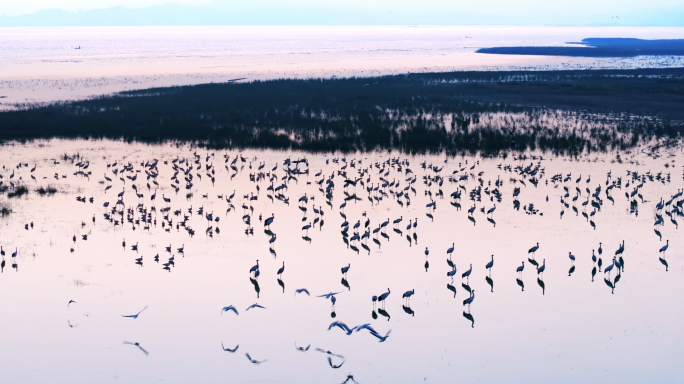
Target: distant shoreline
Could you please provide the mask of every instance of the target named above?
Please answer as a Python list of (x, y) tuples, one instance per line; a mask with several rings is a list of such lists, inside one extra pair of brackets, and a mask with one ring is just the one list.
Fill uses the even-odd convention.
[(574, 57), (618, 57), (623, 58), (641, 56), (684, 56), (684, 39), (668, 39), (654, 40), (630, 38), (587, 38), (575, 44), (578, 46), (530, 46), (508, 47), (479, 48), (476, 53), (510, 55), (528, 55)]

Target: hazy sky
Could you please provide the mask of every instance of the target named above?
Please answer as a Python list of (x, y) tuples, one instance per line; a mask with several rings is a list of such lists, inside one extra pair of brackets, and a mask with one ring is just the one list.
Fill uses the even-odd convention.
[[(640, 0), (559, 0), (554, 1), (542, 0), (481, 0), (477, 1), (467, 0), (356, 0), (278, 0), (264, 0), (280, 4), (303, 4), (312, 3), (321, 4), (340, 5), (351, 8), (378, 8), (397, 11), (430, 10), (461, 11), (465, 13), (490, 13), (527, 12), (538, 13), (542, 12), (555, 13), (569, 12), (574, 13), (613, 13), (617, 15), (621, 12), (683, 5), (681, 0), (651, 0), (647, 2)], [(42, 9), (58, 8), (68, 10), (86, 10), (106, 8), (115, 6), (136, 7), (142, 7), (172, 3), (199, 5), (221, 3), (225, 5), (233, 4), (238, 7), (250, 0), (217, 0), (213, 1), (201, 0), (80, 0), (0, 0), (0, 14), (11, 15), (17, 15), (36, 12)]]

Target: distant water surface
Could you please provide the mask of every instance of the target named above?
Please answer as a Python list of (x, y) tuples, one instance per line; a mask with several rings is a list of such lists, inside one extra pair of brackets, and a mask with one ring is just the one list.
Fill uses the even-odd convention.
[(646, 39), (682, 38), (684, 28), (526, 27), (439, 26), (226, 26), (222, 27), (102, 27), (0, 28), (0, 95), (5, 106), (21, 102), (41, 102), (79, 98), (125, 90), (174, 85), (194, 84), (244, 78), (248, 80), (288, 77), (293, 78), (344, 76), (365, 76), (414, 72), (467, 70), (546, 69), (620, 68), (682, 66), (684, 61), (681, 57), (591, 58), (475, 54), (478, 48), (516, 46), (561, 46), (590, 37), (634, 37)]

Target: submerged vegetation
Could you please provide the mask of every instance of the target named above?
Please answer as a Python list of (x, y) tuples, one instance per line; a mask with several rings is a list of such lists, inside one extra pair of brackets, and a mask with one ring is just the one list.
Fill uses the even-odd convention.
[(400, 150), (407, 152), (474, 152), (493, 153), (533, 149), (575, 153), (628, 148), (655, 138), (679, 139), (684, 129), (684, 69), (648, 69), (641, 70), (556, 71), (548, 72), (466, 72), (414, 74), (366, 78), (256, 81), (248, 83), (211, 84), (132, 91), (95, 99), (42, 106), (24, 106), (22, 110), (0, 113), (0, 140), (64, 137), (107, 138), (153, 142), (172, 140), (191, 141), (214, 148), (264, 148), (332, 151)]
[(8, 205), (6, 205), (2, 203), (0, 203), (0, 217), (4, 217), (9, 215), (11, 212), (11, 210)]
[(53, 186), (49, 185), (46, 187), (42, 187), (42, 186), (36, 190), (36, 194), (37, 193), (41, 196), (50, 195), (54, 195), (57, 191), (57, 189)]
[(20, 197), (26, 194), (28, 194), (28, 188), (22, 185), (20, 185), (13, 190), (7, 193), (8, 198)]

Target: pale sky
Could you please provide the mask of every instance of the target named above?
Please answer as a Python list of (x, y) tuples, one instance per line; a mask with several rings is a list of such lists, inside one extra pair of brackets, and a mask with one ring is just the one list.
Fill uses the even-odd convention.
[[(682, 0), (651, 0), (647, 2), (640, 0), (518, 0), (481, 0), (477, 1), (469, 0), (318, 0), (269, 0), (281, 5), (291, 4), (295, 5), (312, 4), (340, 5), (352, 9), (358, 8), (363, 9), (372, 8), (402, 11), (423, 11), (433, 10), (456, 11), (467, 13), (498, 14), (527, 12), (532, 13), (601, 13), (618, 14), (622, 12), (668, 7), (682, 7)], [(172, 3), (192, 5), (200, 5), (221, 3), (225, 6), (243, 7), (249, 0), (216, 0), (212, 1), (202, 0), (86, 0), (0, 0), (0, 14), (11, 16), (37, 12), (42, 9), (87, 10), (107, 8), (115, 6), (133, 7), (144, 7)]]

